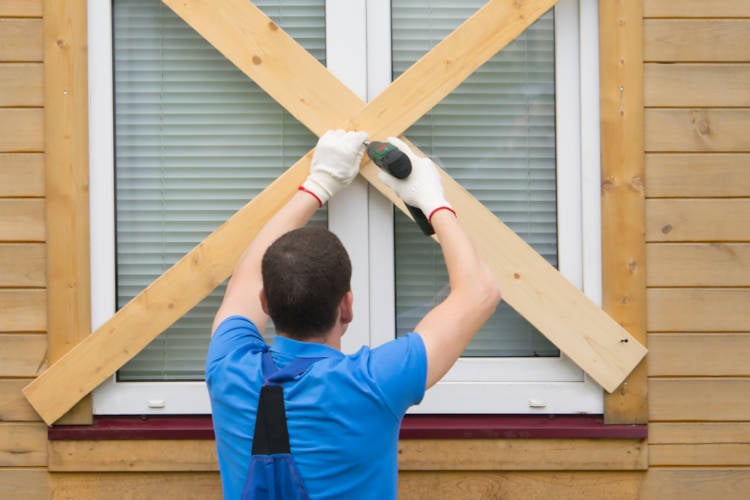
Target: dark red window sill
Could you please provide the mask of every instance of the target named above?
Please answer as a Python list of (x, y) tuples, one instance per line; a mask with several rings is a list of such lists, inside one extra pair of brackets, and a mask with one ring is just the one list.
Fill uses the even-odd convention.
[[(601, 438), (614, 439), (645, 439), (647, 435), (647, 425), (605, 425), (601, 416), (591, 415), (565, 415), (561, 416), (539, 415), (407, 415), (403, 420), (400, 433), (400, 439), (451, 438)], [(95, 417), (93, 425), (53, 426), (48, 429), (48, 440), (126, 440), (149, 439), (214, 439), (214, 434), (210, 415), (191, 416), (111, 416)]]

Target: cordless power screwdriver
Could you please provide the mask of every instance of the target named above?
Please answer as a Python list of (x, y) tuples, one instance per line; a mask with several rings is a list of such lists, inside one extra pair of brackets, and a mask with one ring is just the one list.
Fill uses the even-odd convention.
[[(398, 179), (405, 179), (411, 174), (412, 166), (408, 156), (392, 144), (385, 142), (372, 141), (366, 144), (366, 150), (368, 155), (377, 166)], [(420, 209), (410, 205), (405, 204), (417, 224), (425, 235), (430, 236), (435, 232), (424, 213)]]

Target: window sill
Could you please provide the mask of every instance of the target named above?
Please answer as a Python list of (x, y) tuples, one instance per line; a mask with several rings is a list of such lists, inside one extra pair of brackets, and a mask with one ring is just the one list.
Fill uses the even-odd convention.
[[(566, 415), (562, 416), (546, 415), (407, 415), (401, 425), (400, 439), (509, 439), (562, 438), (643, 439), (647, 438), (647, 425), (606, 425), (600, 415)], [(157, 439), (213, 440), (214, 436), (211, 418), (207, 415), (185, 416), (107, 416), (95, 417), (93, 425), (51, 426), (48, 431), (49, 441), (73, 440), (124, 440)]]

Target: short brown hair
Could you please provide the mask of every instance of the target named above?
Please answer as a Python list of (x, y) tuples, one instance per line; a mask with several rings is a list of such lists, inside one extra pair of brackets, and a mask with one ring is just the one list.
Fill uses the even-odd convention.
[(327, 229), (312, 226), (293, 230), (281, 236), (266, 251), (262, 260), (262, 270), (263, 284), (269, 312), (277, 330), (293, 338), (303, 340), (319, 336), (327, 332), (335, 324), (339, 303), (350, 288), (351, 274), (351, 265), (349, 257), (339, 238)]

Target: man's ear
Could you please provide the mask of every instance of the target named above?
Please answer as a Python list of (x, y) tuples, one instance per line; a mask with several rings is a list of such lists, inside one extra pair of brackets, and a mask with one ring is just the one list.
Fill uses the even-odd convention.
[(353, 294), (351, 290), (348, 290), (342, 299), (340, 305), (340, 319), (342, 323), (347, 324), (351, 323), (353, 319)]
[(268, 308), (267, 299), (265, 293), (264, 288), (261, 288), (259, 292), (259, 298), (262, 310), (266, 315), (270, 316), (269, 310)]

